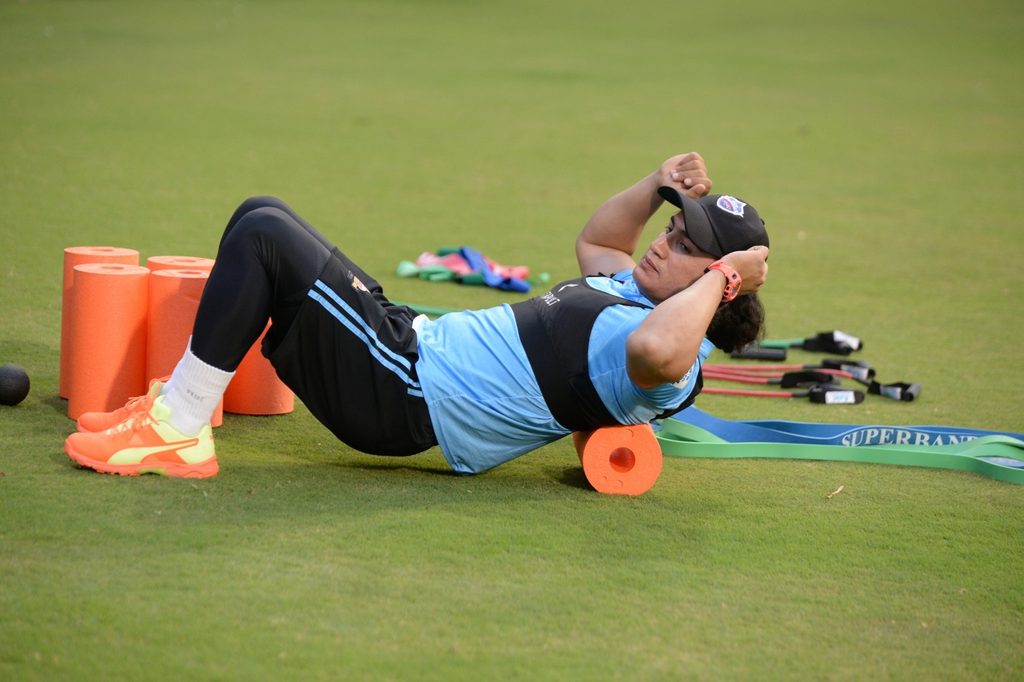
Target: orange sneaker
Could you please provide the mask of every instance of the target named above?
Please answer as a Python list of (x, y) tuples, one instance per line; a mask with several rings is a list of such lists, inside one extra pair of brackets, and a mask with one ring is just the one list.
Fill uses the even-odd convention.
[(88, 412), (81, 414), (77, 422), (77, 430), (83, 432), (101, 432), (123, 422), (137, 412), (151, 409), (153, 400), (159, 395), (169, 376), (158, 379), (151, 380), (148, 392), (144, 395), (130, 398), (125, 405), (111, 412)]
[(71, 459), (80, 465), (103, 473), (125, 475), (152, 473), (171, 477), (202, 478), (216, 476), (218, 471), (211, 426), (207, 423), (196, 436), (181, 435), (169, 422), (170, 410), (160, 396), (153, 398), (150, 409), (137, 411), (125, 421), (102, 432), (79, 432), (71, 434), (65, 442), (65, 451)]

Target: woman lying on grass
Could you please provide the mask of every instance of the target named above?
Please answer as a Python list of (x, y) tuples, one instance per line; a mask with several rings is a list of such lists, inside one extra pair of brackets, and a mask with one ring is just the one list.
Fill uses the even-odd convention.
[[(702, 387), (700, 367), (715, 346), (727, 351), (755, 340), (762, 330), (763, 309), (755, 294), (766, 281), (769, 237), (755, 208), (730, 195), (708, 195), (712, 185), (702, 156), (692, 153), (670, 157), (657, 170), (600, 205), (575, 240), (581, 277), (558, 284), (542, 296), (514, 304), (449, 314), (432, 321), (388, 300), (379, 284), (278, 198), (258, 197), (245, 201), (230, 218), (198, 310), (189, 346), (167, 382), (153, 381), (147, 395), (112, 413), (85, 413), (64, 448), (76, 463), (104, 473), (206, 477), (218, 474), (210, 419), (242, 358), (271, 321), (262, 349), (279, 375), (321, 423), (352, 448), (376, 455), (411, 455), (439, 445), (451, 468), (460, 473), (479, 473), (574, 432), (613, 425), (646, 423), (691, 404)], [(680, 210), (636, 261), (632, 260), (644, 226), (666, 199)]]

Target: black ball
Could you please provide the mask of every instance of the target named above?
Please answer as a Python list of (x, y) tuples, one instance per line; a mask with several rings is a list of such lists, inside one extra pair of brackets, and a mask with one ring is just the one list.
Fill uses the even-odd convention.
[(30, 388), (30, 381), (28, 376), (21, 367), (11, 364), (0, 365), (0, 405), (17, 405), (28, 395)]

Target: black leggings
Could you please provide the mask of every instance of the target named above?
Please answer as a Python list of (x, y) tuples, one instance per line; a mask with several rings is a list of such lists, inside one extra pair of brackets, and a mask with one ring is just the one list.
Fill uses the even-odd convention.
[(202, 361), (224, 371), (234, 371), (265, 328), (269, 318), (277, 330), (288, 330), (308, 291), (330, 257), (334, 246), (281, 200), (265, 196), (251, 198), (242, 203), (231, 217), (220, 242), (215, 264), (204, 290), (193, 329), (191, 350)]
[(388, 301), (380, 285), (280, 200), (272, 197), (255, 197), (244, 202), (235, 212), (227, 226), (194, 323), (191, 350), (201, 361), (225, 371), (234, 371), (271, 320), (271, 326), (263, 349), (280, 377), (315, 416), (340, 439), (362, 452), (384, 455), (411, 455), (437, 444), (416, 370), (417, 348), (412, 322), (416, 312)]

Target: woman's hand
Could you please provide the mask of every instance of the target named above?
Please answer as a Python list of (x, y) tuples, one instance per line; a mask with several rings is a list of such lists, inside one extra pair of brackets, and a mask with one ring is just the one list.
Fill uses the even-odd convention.
[(748, 294), (757, 292), (765, 283), (768, 269), (767, 262), (769, 251), (767, 247), (758, 245), (742, 251), (735, 251), (725, 255), (720, 260), (730, 266), (740, 275), (742, 282), (740, 294)]
[(670, 157), (662, 164), (657, 172), (658, 186), (672, 186), (691, 198), (696, 199), (705, 195), (711, 190), (712, 184), (704, 160), (699, 153), (692, 152)]

